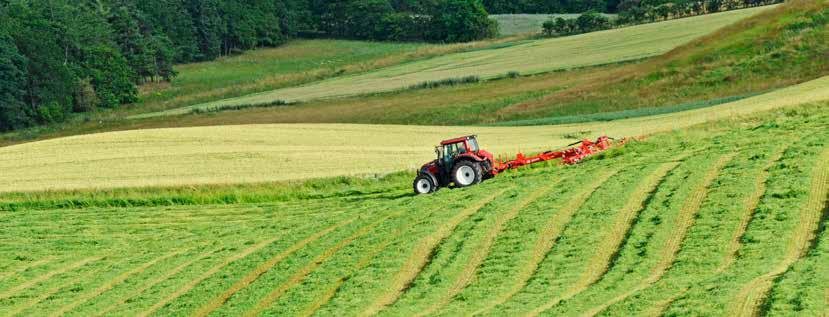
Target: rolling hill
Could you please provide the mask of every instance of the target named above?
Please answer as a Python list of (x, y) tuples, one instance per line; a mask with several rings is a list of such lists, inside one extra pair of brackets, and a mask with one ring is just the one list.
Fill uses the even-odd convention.
[(143, 118), (160, 115), (172, 115), (189, 113), (193, 109), (207, 109), (246, 105), (268, 104), (278, 101), (288, 102), (305, 101), (323, 98), (332, 98), (398, 90), (425, 82), (476, 75), (481, 78), (492, 78), (515, 72), (526, 75), (560, 70), (630, 61), (659, 55), (699, 37), (747, 17), (769, 9), (769, 7), (753, 8), (667, 21), (579, 35), (545, 40), (521, 42), (501, 48), (487, 49), (446, 55), (352, 76), (346, 76), (298, 87), (283, 89), (161, 112), (135, 116), (132, 118)]
[(240, 125), (163, 129), (146, 129), (77, 136), (30, 143), (0, 148), (0, 168), (7, 171), (0, 176), (0, 192), (147, 186), (169, 186), (199, 184), (230, 184), (394, 172), (404, 169), (415, 169), (433, 155), (431, 148), (444, 138), (465, 134), (478, 134), (485, 146), (497, 154), (512, 154), (517, 151), (538, 151), (561, 146), (583, 137), (595, 137), (603, 134), (620, 137), (645, 135), (715, 120), (788, 106), (829, 100), (829, 76), (801, 85), (721, 105), (689, 111), (606, 122), (530, 127), (452, 127), (329, 124), (261, 125)]
[[(295, 105), (222, 112), (85, 123), (58, 133), (63, 137), (0, 147), (0, 316), (794, 316), (829, 315), (829, 61), (826, 57), (829, 1), (794, 0), (770, 9), (744, 10), (707, 17), (728, 26), (661, 32), (679, 36), (660, 55), (644, 60), (432, 89), (414, 89), (311, 101)], [(410, 47), (366, 46), (366, 54), (335, 65), (362, 72), (276, 92), (338, 88), (342, 80), (363, 78), (377, 89), (445, 71), (439, 61), (497, 74), (490, 65), (515, 65), (521, 50), (537, 53), (534, 69), (579, 64), (597, 55), (578, 54), (576, 47), (555, 47), (562, 39), (502, 44), (472, 43), (464, 53), (419, 59), (432, 53)], [(625, 143), (571, 166), (550, 162), (512, 170), (468, 188), (446, 188), (429, 195), (412, 194), (413, 169), (434, 157), (432, 148), (440, 139), (477, 133), (484, 148), (500, 155), (546, 150), (595, 136), (632, 137)], [(301, 82), (319, 70), (317, 62), (332, 57), (320, 52), (307, 60), (267, 61), (269, 70), (260, 70), (241, 56), (190, 68), (191, 85), (172, 86), (158, 101), (208, 97), (215, 88), (279, 86), (283, 74)], [(327, 41), (311, 41), (253, 54), (295, 53)], [(604, 53), (615, 59), (639, 56), (626, 44)], [(581, 37), (591, 48), (611, 43), (602, 32)], [(555, 50), (571, 51), (570, 57), (545, 64), (538, 57)], [(644, 26), (650, 39), (669, 23)], [(378, 71), (372, 65), (418, 59)], [(332, 43), (359, 50), (359, 41)], [(752, 16), (735, 23), (724, 23), (734, 15)], [(674, 23), (699, 26), (700, 20), (684, 19)], [(439, 46), (436, 51), (461, 49)]]

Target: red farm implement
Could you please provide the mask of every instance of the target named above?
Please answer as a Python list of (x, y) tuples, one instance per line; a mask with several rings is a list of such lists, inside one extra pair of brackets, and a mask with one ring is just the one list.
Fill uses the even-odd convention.
[(528, 157), (519, 152), (514, 160), (504, 161), (496, 160), (491, 153), (479, 148), (476, 136), (472, 135), (443, 141), (436, 148), (437, 159), (422, 166), (413, 184), (414, 191), (418, 194), (432, 193), (442, 187), (464, 187), (477, 184), (507, 170), (536, 163), (560, 159), (563, 164), (576, 164), (586, 157), (605, 150), (612, 146), (612, 140), (606, 136), (599, 137), (596, 141), (584, 140), (569, 145), (566, 149), (558, 151), (549, 151)]

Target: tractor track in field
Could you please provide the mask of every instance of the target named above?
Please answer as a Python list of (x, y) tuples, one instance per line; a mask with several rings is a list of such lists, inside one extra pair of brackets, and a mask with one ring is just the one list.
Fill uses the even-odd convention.
[(39, 260), (33, 261), (13, 270), (0, 274), (0, 282), (12, 276), (20, 274), (25, 271), (31, 268), (46, 264), (55, 259), (50, 256)]
[[(518, 275), (515, 285), (504, 294), (489, 304), (473, 313), (475, 315), (488, 311), (495, 307), (508, 301), (519, 292), (526, 287), (527, 283), (537, 271), (540, 264), (546, 257), (554, 245), (564, 228), (569, 223), (573, 216), (596, 191), (612, 177), (618, 173), (622, 168), (609, 171), (599, 175), (586, 187), (581, 190), (581, 193), (577, 193), (544, 224), (543, 229), (537, 238), (533, 248), (530, 261), (522, 268)], [(452, 294), (447, 298), (449, 299), (456, 294)]]
[(95, 256), (91, 257), (88, 257), (64, 267), (47, 272), (46, 273), (28, 281), (6, 290), (0, 293), (0, 300), (8, 298), (21, 291), (29, 288), (51, 278), (56, 275), (68, 272), (79, 268), (103, 258), (102, 256)]
[(131, 299), (143, 293), (154, 286), (167, 280), (171, 277), (180, 272), (194, 263), (199, 261), (222, 250), (218, 248), (210, 251), (204, 252), (188, 260), (162, 275), (144, 284), (139, 288), (123, 297), (119, 300), (103, 309), (99, 310), (94, 316), (96, 317), (105, 315), (119, 306), (124, 304)]
[[(270, 215), (281, 218), (290, 217), (306, 217), (310, 215), (319, 215), (328, 213), (321, 211), (305, 211), (298, 209), (291, 212), (274, 212), (261, 208), (248, 208), (230, 211), (224, 209), (220, 209), (216, 212), (210, 212), (208, 207), (208, 211), (200, 212), (193, 212), (192, 210), (170, 211), (166, 210), (159, 212), (139, 215), (148, 221), (137, 221), (125, 223), (88, 224), (84, 226), (95, 227), (101, 227), (160, 224), (165, 224), (160, 221), (166, 218), (172, 219), (171, 215), (175, 215), (177, 219), (213, 219), (217, 217), (227, 217), (231, 218), (242, 217), (253, 217), (265, 215)], [(51, 229), (57, 224), (63, 224), (76, 226), (80, 223), (87, 223), (91, 221), (105, 222), (114, 219), (122, 219), (126, 214), (122, 214), (108, 215), (111, 217), (95, 217), (95, 212), (90, 212), (89, 218), (72, 218), (75, 216), (70, 214), (65, 215), (64, 219), (72, 219), (68, 220), (53, 221), (49, 219), (28, 221), (24, 224), (5, 228), (40, 228)], [(328, 207), (323, 204), (313, 204), (313, 206), (304, 206), (305, 208), (318, 207), (312, 210), (317, 210), (323, 207)], [(181, 213), (186, 213), (186, 215), (177, 215)]]
[[(480, 266), (489, 254), (496, 239), (508, 222), (516, 217), (520, 211), (550, 192), (554, 187), (561, 183), (560, 179), (532, 193), (515, 204), (509, 211), (499, 214), (495, 223), (486, 233), (477, 246), (478, 252), (475, 252), (458, 275), (453, 284), (445, 294), (439, 298), (436, 302), (417, 314), (417, 316), (422, 316), (430, 314), (437, 310), (442, 308), (449, 304), (453, 298), (463, 291), (472, 281)], [(613, 174), (616, 172), (610, 172), (607, 174)]]
[(608, 301), (585, 312), (582, 316), (595, 316), (612, 305), (617, 303), (640, 291), (649, 287), (662, 278), (672, 264), (688, 229), (693, 225), (694, 219), (698, 211), (707, 195), (710, 186), (717, 177), (724, 166), (736, 156), (736, 153), (730, 153), (721, 156), (704, 175), (702, 180), (684, 201), (673, 227), (675, 231), (666, 242), (659, 258), (660, 260), (654, 268), (652, 274), (628, 291)]
[(729, 316), (753, 316), (757, 314), (759, 309), (768, 296), (775, 279), (789, 269), (791, 265), (804, 256), (812, 246), (811, 242), (820, 224), (822, 213), (826, 206), (829, 189), (829, 147), (823, 149), (816, 162), (810, 188), (807, 204), (801, 211), (800, 219), (788, 244), (785, 256), (772, 270), (754, 279), (742, 287), (730, 307)]
[(270, 293), (257, 304), (252, 310), (245, 312), (244, 316), (249, 317), (257, 316), (271, 305), (286, 292), (304, 280), (306, 276), (312, 272), (329, 258), (341, 249), (360, 237), (368, 233), (390, 218), (400, 216), (401, 212), (398, 212), (393, 215), (386, 216), (362, 228), (357, 232), (333, 246), (317, 257), (312, 260), (310, 265), (303, 267), (300, 271), (295, 274), (284, 284)]
[(62, 290), (66, 289), (66, 288), (92, 278), (96, 274), (100, 272), (93, 270), (87, 273), (79, 275), (52, 288), (44, 291), (40, 291), (36, 297), (31, 298), (22, 305), (14, 309), (13, 311), (5, 313), (8, 316), (14, 316), (20, 314), (26, 310), (33, 307), (50, 298)]
[(530, 311), (526, 316), (536, 316), (564, 301), (576, 296), (600, 280), (612, 266), (614, 257), (619, 251), (630, 231), (638, 214), (647, 207), (649, 201), (667, 177), (681, 163), (677, 162), (669, 162), (661, 165), (644, 179), (631, 194), (617, 216), (613, 226), (607, 236), (600, 241), (600, 245), (596, 247), (597, 252), (587, 261), (587, 265), (575, 285), (571, 287), (565, 293)]
[[(755, 178), (755, 190), (745, 203), (745, 213), (741, 219), (740, 223), (731, 240), (729, 246), (727, 256), (717, 271), (718, 273), (724, 271), (733, 264), (742, 245), (741, 240), (744, 236), (751, 219), (753, 219), (757, 208), (766, 191), (766, 184), (770, 174), (770, 170), (775, 164), (779, 163), (789, 146), (784, 146), (775, 151), (759, 175)], [(791, 143), (797, 142), (797, 140), (792, 140)]]
[[(386, 215), (382, 217), (378, 220), (364, 226), (350, 236), (340, 241), (335, 245), (316, 257), (311, 262), (290, 278), (282, 285), (266, 296), (255, 308), (252, 313), (245, 313), (246, 316), (255, 315), (265, 309), (283, 293), (300, 282), (317, 267), (343, 247), (349, 244), (354, 240), (364, 235), (394, 215)], [(237, 293), (256, 281), (264, 272), (251, 280), (245, 279), (238, 283), (220, 295), (214, 298), (199, 308), (192, 316), (202, 317), (207, 315), (224, 305), (228, 301)], [(400, 215), (399, 211), (395, 215)]]
[(127, 280), (130, 277), (136, 274), (143, 272), (147, 269), (160, 262), (185, 252), (188, 252), (185, 250), (177, 250), (155, 258), (139, 266), (121, 274), (112, 280), (99, 287), (92, 292), (85, 295), (81, 296), (75, 301), (64, 306), (49, 315), (51, 317), (61, 316), (90, 300), (108, 291)]
[[(153, 313), (191, 290), (203, 281), (217, 273), (222, 269), (234, 262), (243, 258), (271, 244), (283, 236), (278, 236), (258, 243), (224, 260), (223, 262), (212, 267), (195, 279), (190, 281), (181, 288), (160, 301), (151, 307), (142, 312), (139, 316), (145, 317)], [(238, 288), (240, 289), (245, 287), (285, 258), (306, 245), (337, 229), (354, 221), (354, 219), (349, 219), (328, 227), (295, 244), (287, 249), (274, 256), (251, 272), (242, 280), (233, 285), (231, 289)]]
[(388, 306), (394, 304), (400, 297), (411, 285), (416, 278), (429, 263), (435, 251), (451, 234), (460, 223), (478, 212), (508, 190), (514, 187), (510, 187), (491, 195), (468, 208), (463, 210), (451, 218), (430, 235), (420, 240), (410, 256), (399, 271), (393, 278), (390, 286), (387, 292), (381, 295), (362, 312), (358, 315), (363, 316), (369, 316), (377, 314)]
[[(724, 272), (735, 262), (737, 254), (742, 245), (740, 244), (741, 239), (744, 235), (749, 223), (754, 216), (756, 209), (766, 190), (766, 183), (768, 179), (770, 169), (781, 160), (784, 153), (790, 146), (786, 145), (779, 148), (774, 151), (755, 179), (754, 190), (750, 196), (748, 196), (745, 202), (744, 213), (739, 224), (730, 241), (728, 250), (722, 264), (717, 269), (713, 274), (718, 274)], [(680, 291), (657, 303), (652, 307), (645, 311), (644, 315), (649, 316), (661, 316), (675, 300), (684, 295), (691, 288), (686, 286)], [(793, 140), (788, 143), (793, 143), (798, 140)]]
[(405, 232), (402, 230), (398, 230), (393, 237), (385, 240), (379, 245), (359, 260), (350, 271), (351, 273), (345, 276), (342, 276), (335, 281), (331, 287), (326, 290), (321, 297), (319, 297), (300, 313), (299, 316), (306, 317), (311, 316), (332, 299), (337, 293), (344, 283), (348, 280), (348, 276), (362, 269), (369, 264), (372, 259), (385, 249)]

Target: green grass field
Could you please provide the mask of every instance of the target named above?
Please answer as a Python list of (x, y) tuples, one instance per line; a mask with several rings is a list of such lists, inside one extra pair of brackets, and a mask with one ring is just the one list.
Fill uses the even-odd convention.
[(296, 40), (278, 48), (262, 49), (247, 52), (237, 56), (225, 57), (215, 61), (180, 65), (175, 68), (179, 74), (170, 83), (145, 85), (142, 89), (140, 111), (157, 110), (253, 93), (302, 84), (347, 73), (359, 72), (393, 63), (390, 59), (414, 52), (428, 45), (409, 43), (405, 44), (334, 40)]
[(496, 15), (490, 15), (491, 18), (498, 22), (499, 34), (503, 36), (527, 33), (541, 33), (543, 22), (560, 17), (567, 19), (576, 19), (580, 14), (498, 14)]
[(635, 26), (561, 38), (510, 43), (501, 48), (492, 48), (447, 55), (385, 68), (359, 75), (345, 76), (297, 87), (281, 89), (241, 97), (195, 105), (161, 112), (138, 115), (131, 118), (144, 118), (161, 115), (187, 114), (194, 109), (210, 109), (243, 105), (260, 105), (280, 101), (291, 102), (342, 97), (397, 90), (425, 82), (474, 75), (485, 79), (501, 76), (511, 72), (527, 75), (583, 67), (609, 64), (641, 59), (662, 54), (699, 37), (750, 16), (769, 9), (769, 7), (760, 7)]
[[(181, 66), (182, 75), (168, 86), (144, 86), (145, 105), (101, 115), (115, 118), (81, 123), (25, 144), (3, 135), (0, 157), (0, 316), (745, 316), (827, 316), (829, 312), (829, 64), (826, 58), (828, 1), (794, 0), (775, 7), (740, 11), (605, 32), (581, 35), (584, 46), (606, 50), (584, 54), (565, 42), (505, 39), (454, 45), (391, 44), (320, 40), (297, 41), (279, 49), (261, 50), (213, 62)], [(548, 150), (596, 136), (631, 137), (630, 141), (570, 167), (551, 162), (511, 170), (469, 188), (442, 189), (432, 195), (412, 195), (413, 170), (434, 157), (433, 146), (443, 139), (476, 133), (483, 147), (499, 156)], [(453, 86), (374, 93), (444, 72), (495, 71), (491, 67), (565, 67), (603, 59), (626, 60), (644, 54), (630, 43), (653, 49), (662, 46), (647, 40), (672, 37), (659, 57)], [(128, 120), (121, 115), (170, 110), (196, 102), (273, 90), (253, 98), (273, 97), (287, 91), (314, 99), (319, 92), (343, 97), (307, 101), (294, 105)], [(347, 97), (347, 79), (377, 90)], [(568, 51), (560, 60), (549, 59), (552, 53)], [(521, 60), (522, 51), (536, 54)]]
[(416, 168), (432, 156), (432, 147), (441, 140), (459, 135), (479, 134), (482, 144), (495, 153), (511, 155), (518, 151), (540, 151), (562, 146), (584, 137), (596, 137), (603, 134), (617, 137), (646, 135), (705, 122), (806, 103), (829, 100), (829, 76), (800, 85), (716, 106), (680, 112), (613, 121), (545, 126), (515, 127), (464, 127), (327, 124), (235, 125), (164, 129), (147, 129), (77, 136), (30, 143), (0, 148), (0, 169), (7, 171), (0, 175), (0, 192), (148, 186), (174, 186), (196, 184), (228, 184), (277, 181), (349, 175), (380, 174)]
[[(826, 204), (829, 185), (828, 104), (788, 107), (653, 135), (570, 168), (550, 164), (506, 174), (472, 188), (440, 191), (432, 196), (411, 196), (406, 175), (377, 180), (315, 182), (308, 185), (281, 187), (281, 199), (234, 200), (267, 187), (218, 187), (210, 194), (227, 202), (217, 204), (184, 199), (153, 200), (171, 192), (148, 190), (137, 194), (136, 204), (109, 208), (109, 198), (98, 192), (47, 193), (29, 196), (26, 204), (2, 205), (0, 257), (0, 315), (59, 315), (82, 316), (123, 315), (157, 316), (180, 315), (376, 315), (389, 316), (477, 314), (488, 315), (749, 315), (822, 314), (828, 310), (822, 274), (826, 261)], [(86, 208), (71, 204), (86, 198)]]

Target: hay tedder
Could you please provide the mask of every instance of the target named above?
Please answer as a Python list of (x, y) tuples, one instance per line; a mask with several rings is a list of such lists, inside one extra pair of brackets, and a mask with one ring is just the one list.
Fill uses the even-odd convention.
[(442, 141), (436, 148), (437, 159), (423, 165), (413, 183), (415, 194), (426, 194), (434, 192), (442, 187), (465, 187), (477, 184), (507, 170), (536, 163), (560, 159), (563, 164), (576, 164), (586, 157), (605, 150), (612, 146), (612, 139), (606, 136), (599, 137), (596, 141), (584, 140), (571, 144), (565, 149), (558, 151), (548, 151), (533, 156), (527, 157), (520, 153), (514, 159), (507, 161), (496, 160), (490, 152), (480, 149), (475, 135), (471, 135)]

